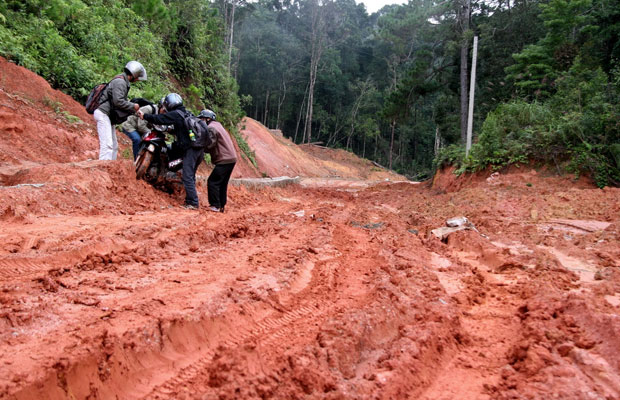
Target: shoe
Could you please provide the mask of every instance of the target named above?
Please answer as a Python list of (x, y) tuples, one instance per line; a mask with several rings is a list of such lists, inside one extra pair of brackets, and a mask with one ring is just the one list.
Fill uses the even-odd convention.
[(224, 206), (220, 208), (219, 211), (219, 212), (224, 213), (225, 209), (224, 210)]
[(208, 211), (217, 212), (221, 212), (221, 209), (213, 206), (209, 206), (207, 209)]
[(189, 210), (197, 210), (199, 209), (198, 206), (188, 204), (184, 204), (182, 207)]

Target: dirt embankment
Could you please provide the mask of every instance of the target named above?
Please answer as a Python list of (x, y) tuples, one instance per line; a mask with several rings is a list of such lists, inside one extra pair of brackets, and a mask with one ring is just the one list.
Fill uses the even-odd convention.
[[(84, 153), (68, 160), (69, 151), (32, 150), (20, 141), (38, 139), (16, 112), (0, 118), (0, 347), (0, 399), (394, 399), (619, 399), (620, 391), (620, 189), (602, 189), (530, 170), (475, 178), (464, 184), (449, 173), (440, 176), (444, 186), (382, 181), (366, 170), (364, 185), (344, 185), (324, 179), (313, 185), (249, 190), (232, 186), (226, 214), (179, 209), (180, 195), (166, 195), (135, 179), (130, 161), (98, 162)], [(96, 137), (50, 110), (42, 112), (22, 95), (2, 90), (0, 108), (33, 113), (83, 153), (96, 150)], [(363, 169), (363, 162), (338, 153), (314, 149), (308, 165), (282, 162), (297, 174), (318, 168), (317, 176), (354, 177), (337, 171)], [(454, 232), (443, 242), (430, 233), (450, 217), (465, 215), (477, 229)], [(305, 153), (289, 145), (291, 160), (305, 160)], [(288, 150), (277, 150), (273, 158), (284, 159)], [(206, 201), (205, 187), (198, 187), (202, 202)], [(335, 167), (320, 167), (319, 157)], [(271, 165), (266, 156), (258, 165)]]
[(358, 179), (379, 181), (383, 180), (394, 180), (398, 181), (407, 180), (404, 176), (374, 165), (369, 161), (342, 150), (331, 149), (310, 145), (298, 146), (289, 139), (274, 133), (255, 120), (246, 117), (240, 124), (241, 133), (254, 153), (258, 168), (262, 175), (271, 177), (284, 176), (294, 176), (327, 178)]

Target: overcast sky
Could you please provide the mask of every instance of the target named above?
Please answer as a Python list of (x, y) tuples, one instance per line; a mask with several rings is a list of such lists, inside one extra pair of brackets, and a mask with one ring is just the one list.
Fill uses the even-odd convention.
[[(377, 11), (384, 6), (390, 4), (402, 4), (406, 3), (406, 0), (361, 0), (365, 5), (367, 10), (368, 14), (371, 14)], [(360, 2), (360, 0), (356, 0), (359, 2)]]

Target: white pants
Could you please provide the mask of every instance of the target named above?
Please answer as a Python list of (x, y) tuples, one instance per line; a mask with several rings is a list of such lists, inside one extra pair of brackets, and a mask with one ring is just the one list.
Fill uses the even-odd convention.
[(115, 129), (112, 125), (109, 116), (97, 109), (94, 113), (94, 118), (96, 122), (100, 146), (99, 153), (99, 160), (116, 160), (118, 151), (118, 143)]

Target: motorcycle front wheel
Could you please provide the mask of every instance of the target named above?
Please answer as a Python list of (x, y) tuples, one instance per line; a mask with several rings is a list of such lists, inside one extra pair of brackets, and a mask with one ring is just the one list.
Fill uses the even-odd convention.
[(146, 151), (142, 151), (138, 156), (135, 162), (136, 172), (136, 179), (143, 179), (148, 168), (152, 161), (153, 153)]

